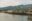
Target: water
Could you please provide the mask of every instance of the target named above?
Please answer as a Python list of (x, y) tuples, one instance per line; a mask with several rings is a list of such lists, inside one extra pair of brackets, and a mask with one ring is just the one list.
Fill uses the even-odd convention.
[(18, 15), (14, 15), (10, 14), (0, 13), (0, 21), (27, 21), (28, 16)]

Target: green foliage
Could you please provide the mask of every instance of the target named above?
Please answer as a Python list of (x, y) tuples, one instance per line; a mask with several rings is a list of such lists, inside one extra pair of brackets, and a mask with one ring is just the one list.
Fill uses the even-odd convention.
[(24, 11), (24, 9), (19, 6), (16, 7), (17, 12), (19, 12), (21, 10), (23, 13)]

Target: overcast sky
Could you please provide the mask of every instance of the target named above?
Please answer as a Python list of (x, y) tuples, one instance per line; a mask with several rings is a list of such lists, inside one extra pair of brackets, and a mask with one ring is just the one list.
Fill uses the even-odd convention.
[(0, 0), (0, 7), (9, 6), (11, 6), (22, 5), (32, 4), (32, 0)]

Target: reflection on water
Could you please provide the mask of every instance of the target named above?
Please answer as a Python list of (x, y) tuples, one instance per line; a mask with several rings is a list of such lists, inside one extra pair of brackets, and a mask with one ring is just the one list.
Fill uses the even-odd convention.
[(14, 15), (10, 14), (0, 13), (0, 21), (27, 21), (28, 16), (22, 15)]

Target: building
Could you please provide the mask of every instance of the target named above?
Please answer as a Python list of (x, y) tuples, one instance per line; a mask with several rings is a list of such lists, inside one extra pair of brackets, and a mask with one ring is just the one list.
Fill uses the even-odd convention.
[(26, 13), (28, 14), (32, 14), (32, 8), (29, 8)]

